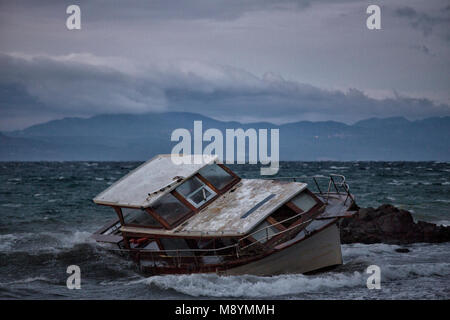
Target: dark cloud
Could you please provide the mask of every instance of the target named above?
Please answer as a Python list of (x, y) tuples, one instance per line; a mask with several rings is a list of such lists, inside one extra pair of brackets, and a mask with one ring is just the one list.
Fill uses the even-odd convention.
[(432, 14), (425, 13), (423, 12), (419, 12), (413, 8), (408, 6), (406, 7), (402, 7), (395, 10), (395, 14), (399, 17), (408, 19), (409, 22), (412, 27), (421, 31), (425, 37), (433, 33), (434, 28), (437, 26), (442, 26), (447, 29), (450, 25), (450, 19), (449, 12), (446, 7), (438, 13)]
[[(158, 20), (177, 19), (183, 20), (200, 19), (233, 20), (249, 12), (269, 10), (301, 10), (310, 6), (311, 1), (307, 0), (202, 0), (177, 1), (157, 0), (146, 1), (138, 0), (117, 1), (103, 0), (83, 0), (73, 1), (69, 0), (61, 1), (57, 4), (51, 0), (45, 0), (37, 2), (28, 0), (17, 0), (13, 2), (9, 1), (0, 1), (0, 6), (5, 10), (9, 9), (27, 11), (32, 15), (34, 10), (44, 10), (50, 13), (57, 8), (61, 10), (72, 4), (78, 4), (82, 9), (82, 13), (86, 13), (86, 18), (104, 19), (127, 20), (131, 22), (136, 19)], [(321, 2), (327, 2), (333, 0), (323, 1)], [(345, 2), (352, 0), (345, 0)]]
[(194, 61), (186, 61), (169, 65), (148, 66), (138, 69), (127, 67), (117, 68), (117, 64), (91, 56), (51, 57), (47, 56), (23, 57), (1, 54), (0, 59), (0, 113), (2, 129), (12, 129), (24, 124), (35, 115), (36, 119), (47, 118), (59, 118), (63, 116), (88, 116), (104, 113), (139, 113), (159, 111), (189, 111), (223, 119), (286, 122), (304, 119), (319, 120), (339, 120), (354, 121), (369, 117), (405, 116), (412, 119), (434, 116), (450, 115), (450, 108), (446, 105), (439, 105), (427, 99), (420, 99), (399, 96), (378, 100), (369, 97), (361, 91), (353, 89), (346, 92), (325, 90), (306, 84), (286, 80), (272, 72), (259, 77), (243, 70), (227, 66), (207, 64)]
[[(408, 0), (398, 0), (394, 3), (381, 1), (383, 31), (368, 31), (365, 24), (367, 2), (346, 0), (338, 1), (249, 0), (119, 1), (77, 1), (82, 10), (82, 30), (70, 31), (65, 28), (66, 6), (74, 1), (0, 1), (0, 40), (2, 52), (18, 52), (32, 54), (63, 55), (86, 52), (99, 56), (123, 57), (137, 63), (166, 59), (170, 60), (187, 59), (221, 63), (250, 71), (254, 74), (261, 75), (268, 70), (276, 71), (290, 78), (327, 88), (342, 88), (357, 87), (372, 93), (397, 89), (417, 96), (423, 95), (449, 103), (448, 79), (442, 73), (448, 65), (449, 48), (444, 31), (441, 36), (422, 39), (421, 34), (409, 26), (409, 19), (386, 13), (397, 8), (414, 7), (414, 16), (426, 11), (428, 16), (433, 16), (448, 3), (442, 0), (433, 1), (428, 4), (413, 4)], [(427, 55), (412, 51), (410, 47), (424, 44), (436, 56)], [(417, 72), (427, 76), (422, 78), (416, 77)]]
[(412, 45), (411, 48), (415, 50), (417, 50), (425, 54), (426, 55), (435, 56), (431, 51), (426, 45)]
[(79, 62), (70, 58), (57, 59), (41, 56), (26, 58), (1, 54), (0, 59), (0, 85), (14, 85), (21, 88), (25, 88), (28, 95), (33, 97), (48, 108), (61, 111), (68, 110), (72, 112), (76, 109), (79, 113), (104, 112), (112, 112), (126, 108), (132, 112), (147, 111), (147, 106), (152, 105), (156, 110), (161, 103), (157, 101), (158, 93), (137, 78), (131, 75), (106, 66), (89, 63)]
[(83, 18), (90, 22), (97, 22), (103, 20), (120, 22), (124, 21), (131, 23), (146, 21), (150, 23), (155, 21), (180, 20), (197, 20), (201, 19), (218, 20), (234, 20), (251, 12), (289, 11), (304, 10), (318, 4), (332, 4), (357, 2), (361, 0), (194, 0), (178, 1), (156, 0), (147, 1), (143, 0), (114, 1), (108, 0), (80, 0), (76, 1), (66, 0), (56, 2), (52, 0), (42, 0), (38, 2), (30, 0), (18, 0), (12, 1), (0, 0), (0, 7), (5, 14), (36, 16), (45, 13), (46, 19), (57, 18), (61, 12), (65, 12), (66, 7), (73, 4), (79, 5), (82, 10)]
[[(10, 53), (0, 57), (0, 130), (67, 116), (88, 116), (101, 113), (141, 112), (185, 110), (225, 119), (278, 121), (283, 122), (303, 119), (351, 121), (373, 116), (403, 115), (414, 118), (448, 114), (450, 84), (448, 76), (450, 41), (448, 0), (437, 0), (425, 3), (398, 0), (394, 3), (381, 0), (383, 31), (368, 31), (365, 25), (367, 2), (355, 0), (260, 0), (112, 1), (108, 0), (54, 1), (0, 1), (0, 35), (1, 51)], [(66, 6), (79, 3), (82, 10), (82, 30), (70, 31), (65, 28)], [(436, 100), (419, 99), (391, 94), (394, 89), (413, 97), (426, 97)]]

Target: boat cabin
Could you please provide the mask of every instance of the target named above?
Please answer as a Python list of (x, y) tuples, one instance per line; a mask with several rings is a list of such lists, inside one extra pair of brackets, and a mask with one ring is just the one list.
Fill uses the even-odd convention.
[[(107, 233), (98, 233), (95, 238), (101, 242), (123, 242), (124, 248), (136, 248), (162, 250), (181, 249), (199, 249), (207, 247), (218, 247), (233, 243), (248, 235), (245, 239), (246, 243), (257, 242), (263, 244), (282, 231), (304, 221), (317, 212), (323, 205), (322, 201), (308, 190), (306, 183), (256, 179), (242, 179), (224, 165), (218, 162), (216, 157), (203, 157), (200, 162), (193, 159), (187, 164), (175, 164), (171, 155), (158, 155), (135, 169), (93, 199), (96, 204), (111, 206), (119, 217), (114, 229), (106, 228)], [(300, 213), (311, 212), (307, 217)]]

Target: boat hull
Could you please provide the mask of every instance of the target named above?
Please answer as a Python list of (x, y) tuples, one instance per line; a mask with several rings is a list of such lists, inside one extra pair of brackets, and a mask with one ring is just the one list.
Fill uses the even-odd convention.
[[(311, 232), (308, 236), (283, 243), (273, 249), (270, 253), (251, 259), (244, 259), (239, 261), (191, 267), (186, 265), (159, 264), (148, 257), (139, 254), (139, 260), (133, 255), (129, 256), (138, 263), (140, 270), (144, 273), (149, 275), (172, 274), (209, 273), (216, 273), (220, 275), (241, 275), (246, 274), (262, 276), (269, 276), (282, 274), (305, 273), (322, 269), (333, 266), (343, 264), (340, 239), (340, 234), (336, 218), (324, 226)], [(114, 250), (114, 252), (122, 252), (122, 250)], [(176, 260), (176, 258), (170, 258), (170, 260)]]
[(342, 258), (339, 229), (335, 222), (325, 228), (307, 238), (293, 244), (259, 260), (243, 265), (223, 271), (221, 274), (232, 275), (237, 275), (248, 274), (262, 276), (266, 276), (293, 273), (305, 273), (336, 265), (342, 264)]

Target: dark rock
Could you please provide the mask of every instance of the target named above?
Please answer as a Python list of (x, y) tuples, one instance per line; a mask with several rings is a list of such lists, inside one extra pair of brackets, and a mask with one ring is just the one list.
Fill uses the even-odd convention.
[(371, 218), (370, 213), (374, 211), (374, 209), (370, 207), (368, 208), (362, 208), (358, 211), (358, 215), (361, 220), (363, 220), (367, 221), (371, 220)]
[(437, 243), (450, 241), (450, 227), (438, 226), (432, 223), (421, 221), (415, 222), (410, 212), (395, 207), (389, 204), (385, 204), (375, 209), (373, 208), (360, 208), (357, 214), (350, 218), (344, 218), (341, 222), (341, 243), (364, 243), (368, 244), (373, 243), (405, 244), (419, 242)]

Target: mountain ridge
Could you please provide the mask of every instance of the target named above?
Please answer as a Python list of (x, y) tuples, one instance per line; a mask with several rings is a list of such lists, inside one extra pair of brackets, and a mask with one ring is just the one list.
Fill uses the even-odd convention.
[[(185, 112), (167, 112), (168, 113), (126, 114), (111, 114), (99, 115), (88, 118), (65, 118), (31, 126), (22, 130), (0, 133), (0, 161), (81, 160), (111, 161), (132, 160), (145, 160), (159, 153), (169, 153), (176, 142), (170, 142), (170, 135), (174, 129), (185, 128), (192, 131), (194, 120), (202, 120), (203, 132), (209, 128), (217, 128), (223, 132), (227, 129), (247, 128), (264, 129), (280, 128), (280, 160), (303, 160), (307, 161), (324, 160), (350, 161), (354, 160), (399, 161), (425, 161), (429, 160), (450, 161), (450, 117), (435, 117), (412, 121), (400, 117), (364, 119), (353, 124), (347, 124), (335, 121), (299, 121), (278, 125), (267, 122), (242, 123), (235, 121), (221, 121), (198, 114)], [(203, 148), (209, 143), (204, 142)]]

